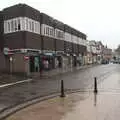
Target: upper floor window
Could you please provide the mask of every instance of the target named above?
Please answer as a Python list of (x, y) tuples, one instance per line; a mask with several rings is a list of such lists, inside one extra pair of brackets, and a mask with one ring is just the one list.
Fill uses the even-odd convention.
[(5, 26), (9, 29), (7, 29), (9, 33), (10, 31), (10, 22), (7, 23), (8, 26)]
[(41, 31), (42, 31), (42, 35), (49, 36), (50, 37), (54, 37), (54, 28), (48, 25), (44, 24), (42, 24)]
[(12, 30), (10, 31), (14, 31), (14, 21), (12, 21), (10, 22), (11, 26), (10, 29)]
[(34, 22), (32, 20), (32, 32), (34, 32)]
[(18, 19), (18, 30), (21, 30), (20, 19)]
[(13, 27), (15, 27), (15, 31), (19, 30), (18, 29), (17, 21), (18, 22), (16, 19), (14, 22), (15, 26)]
[(26, 30), (28, 30), (28, 25), (29, 27), (28, 23), (28, 19), (26, 18), (25, 20)]
[(64, 31), (57, 29), (56, 30), (56, 38), (59, 39), (63, 40), (64, 38)]
[(8, 20), (4, 21), (4, 33), (10, 33), (18, 31), (27, 31), (35, 33), (40, 34), (40, 22), (36, 21), (26, 17), (17, 17), (19, 18), (15, 18)]

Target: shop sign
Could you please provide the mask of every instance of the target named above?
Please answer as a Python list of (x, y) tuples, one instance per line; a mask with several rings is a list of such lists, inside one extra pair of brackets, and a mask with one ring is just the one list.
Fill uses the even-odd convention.
[(27, 60), (29, 59), (29, 56), (24, 56), (24, 59)]
[(53, 56), (53, 53), (44, 53), (44, 55)]

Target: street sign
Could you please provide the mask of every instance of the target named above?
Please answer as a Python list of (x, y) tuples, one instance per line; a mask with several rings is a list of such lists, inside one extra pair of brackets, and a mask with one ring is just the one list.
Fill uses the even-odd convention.
[(9, 54), (9, 51), (10, 49), (6, 47), (6, 48), (3, 49), (4, 54), (7, 55)]

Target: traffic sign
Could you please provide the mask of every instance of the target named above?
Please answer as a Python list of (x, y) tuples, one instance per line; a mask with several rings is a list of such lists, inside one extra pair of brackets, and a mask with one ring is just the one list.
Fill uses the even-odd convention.
[(3, 49), (4, 54), (7, 55), (9, 54), (9, 51), (10, 49), (6, 47), (6, 48)]

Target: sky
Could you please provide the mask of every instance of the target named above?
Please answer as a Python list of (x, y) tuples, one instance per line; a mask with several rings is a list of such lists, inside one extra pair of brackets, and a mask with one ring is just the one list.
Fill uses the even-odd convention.
[(102, 41), (104, 45), (106, 45), (111, 48), (114, 49), (120, 44), (120, 1), (118, 0), (3, 0), (0, 4), (0, 10), (1, 10), (7, 7), (20, 3), (25, 3), (37, 9), (41, 12), (43, 12), (63, 22), (86, 34), (87, 35), (87, 39), (90, 40)]

